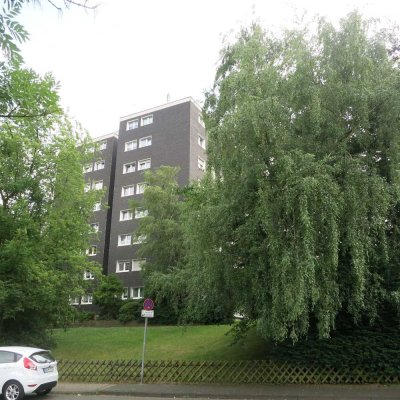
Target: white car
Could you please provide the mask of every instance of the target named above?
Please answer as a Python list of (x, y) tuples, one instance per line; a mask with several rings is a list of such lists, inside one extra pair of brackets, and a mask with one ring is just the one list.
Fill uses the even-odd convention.
[(27, 394), (35, 393), (40, 394), (47, 394), (57, 385), (58, 379), (57, 363), (51, 354), (50, 351), (36, 348), (13, 346), (7, 346), (5, 347), (0, 347), (0, 388), (3, 396), (3, 400), (20, 400)]

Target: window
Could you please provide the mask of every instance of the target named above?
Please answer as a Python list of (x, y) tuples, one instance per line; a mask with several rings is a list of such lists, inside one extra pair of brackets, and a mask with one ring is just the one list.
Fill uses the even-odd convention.
[(129, 293), (129, 289), (128, 287), (124, 287), (123, 289), (123, 293), (122, 294), (121, 299), (124, 300), (128, 299)]
[(205, 166), (206, 166), (205, 162), (202, 158), (198, 157), (198, 167), (200, 170), (205, 171)]
[(199, 135), (198, 138), (198, 142), (199, 146), (203, 148), (204, 150), (206, 147), (206, 143), (204, 138)]
[(93, 165), (91, 164), (86, 164), (83, 168), (83, 172), (86, 173), (91, 172), (93, 169)]
[(81, 300), (81, 304), (92, 304), (93, 302), (93, 296), (92, 294), (89, 294), (82, 296)]
[(137, 299), (142, 298), (143, 298), (143, 287), (131, 287), (131, 298)]
[(147, 115), (149, 116), (142, 117), (141, 120), (141, 125), (143, 126), (148, 125), (153, 123), (153, 115)]
[(95, 277), (94, 276), (90, 271), (86, 271), (85, 270), (83, 279), (86, 280), (94, 280)]
[(147, 183), (138, 183), (136, 186), (136, 194), (143, 194), (145, 190), (146, 184)]
[(121, 196), (124, 197), (136, 194), (134, 192), (135, 185), (127, 185), (122, 187), (122, 191)]
[(146, 261), (146, 259), (136, 259), (132, 260), (132, 271), (141, 271), (142, 267), (142, 266)]
[(125, 221), (134, 219), (133, 218), (133, 214), (132, 210), (128, 209), (129, 210), (121, 210), (120, 213), (120, 221)]
[(201, 115), (198, 116), (198, 121), (201, 126), (204, 127), (205, 127), (205, 125), (203, 119)]
[(96, 211), (100, 211), (101, 209), (101, 204), (100, 202), (96, 202), (94, 205), (93, 209), (94, 213)]
[(90, 246), (87, 250), (86, 253), (89, 256), (93, 256), (97, 255), (97, 246), (95, 245)]
[(137, 237), (132, 238), (134, 239), (133, 240), (132, 244), (140, 244), (145, 242), (146, 241), (146, 237), (145, 235), (141, 235)]
[(122, 235), (118, 235), (118, 246), (126, 246), (131, 245), (131, 239), (132, 239), (130, 234), (120, 234)]
[(122, 272), (126, 272), (130, 271), (131, 266), (131, 262), (127, 260), (118, 260), (117, 263), (116, 268), (116, 272), (118, 273)]
[(135, 129), (138, 128), (139, 124), (139, 123), (138, 119), (134, 119), (136, 120), (132, 120), (127, 122), (127, 126), (126, 129), (129, 130)]
[(104, 141), (100, 142), (100, 150), (105, 150), (107, 146), (107, 141)]
[(148, 215), (148, 211), (146, 209), (140, 208), (136, 208), (135, 211), (135, 219), (137, 219), (145, 217)]
[(105, 165), (105, 161), (103, 160), (95, 162), (94, 167), (95, 172), (96, 170), (100, 170), (104, 169)]
[(70, 297), (69, 302), (70, 305), (79, 305), (80, 299), (79, 297)]
[(131, 141), (125, 142), (125, 152), (135, 150), (137, 147), (137, 140), (133, 140)]
[(148, 146), (152, 145), (152, 136), (147, 136), (149, 137), (146, 137), (139, 139), (139, 148), (147, 147)]
[(131, 162), (123, 165), (123, 174), (132, 173), (130, 172), (135, 172), (136, 163), (135, 162)]
[(151, 159), (146, 159), (144, 160), (140, 160), (138, 163), (138, 170), (145, 170), (151, 168)]
[(103, 180), (98, 180), (100, 181), (93, 181), (93, 185), (92, 186), (94, 190), (101, 190), (103, 187)]
[(91, 188), (91, 186), (90, 181), (89, 183), (85, 183), (84, 190), (84, 192), (88, 192)]
[[(9, 351), (0, 351), (0, 364), (1, 364), (13, 363), (18, 361), (21, 359), (22, 355)], [(7, 377), (7, 373), (6, 371), (6, 375)]]
[(90, 226), (93, 233), (98, 233), (99, 231), (99, 223), (91, 223)]

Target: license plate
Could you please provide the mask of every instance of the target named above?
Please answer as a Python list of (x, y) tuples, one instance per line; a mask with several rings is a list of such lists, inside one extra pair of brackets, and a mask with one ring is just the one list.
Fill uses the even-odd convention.
[(49, 366), (51, 367), (43, 368), (43, 372), (46, 373), (53, 372), (54, 368), (55, 367)]

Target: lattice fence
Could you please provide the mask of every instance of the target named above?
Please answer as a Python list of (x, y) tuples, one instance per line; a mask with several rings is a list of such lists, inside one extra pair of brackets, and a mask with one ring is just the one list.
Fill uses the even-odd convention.
[[(144, 371), (144, 382), (150, 383), (242, 383), (265, 384), (269, 383), (280, 384), (286, 383), (301, 384), (362, 384), (369, 383), (400, 384), (400, 373), (390, 372), (369, 366), (365, 366), (361, 368), (345, 368), (341, 369), (333, 368), (309, 367), (259, 360), (261, 361), (239, 361), (235, 362), (213, 361), (146, 361)], [(80, 361), (62, 360), (58, 363), (59, 368), (60, 380), (72, 382), (136, 383), (140, 381), (141, 362), (136, 360), (96, 361)]]

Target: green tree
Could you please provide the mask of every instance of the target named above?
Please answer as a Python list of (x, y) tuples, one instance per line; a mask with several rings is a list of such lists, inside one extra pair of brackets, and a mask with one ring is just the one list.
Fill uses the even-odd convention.
[(118, 317), (119, 311), (123, 303), (122, 297), (123, 291), (123, 287), (121, 282), (116, 275), (108, 275), (103, 277), (100, 283), (96, 287), (93, 293), (93, 302), (100, 307), (100, 316), (106, 319), (117, 319)]
[(256, 323), (262, 336), (279, 341), (289, 337), (294, 340), (307, 334), (314, 325), (321, 337), (328, 337), (339, 315), (349, 315), (354, 323), (379, 323), (382, 307), (392, 307), (399, 297), (398, 230), (399, 189), (400, 77), (396, 60), (387, 49), (393, 48), (393, 32), (374, 30), (374, 26), (355, 12), (342, 20), (338, 29), (324, 20), (319, 20), (317, 34), (304, 29), (285, 32), (280, 38), (267, 34), (257, 25), (242, 31), (236, 42), (224, 48), (213, 89), (207, 94), (204, 117), (209, 137), (208, 164), (213, 174), (190, 217), (191, 235), (191, 264), (200, 268), (193, 268), (193, 274), (199, 273), (199, 281), (206, 281), (208, 276), (217, 276), (234, 300), (234, 308)]
[[(197, 276), (192, 274), (192, 270), (188, 265), (189, 243), (187, 239), (191, 231), (188, 216), (192, 212), (194, 204), (199, 201), (197, 185), (180, 188), (177, 181), (178, 168), (164, 166), (155, 171), (147, 171), (145, 175), (146, 188), (140, 206), (147, 211), (148, 215), (140, 220), (139, 228), (135, 233), (137, 237), (143, 236), (147, 238), (141, 245), (137, 254), (147, 260), (143, 268), (143, 277), (146, 296), (152, 297), (156, 303), (156, 317), (159, 322), (199, 322), (206, 323), (226, 321), (232, 317), (232, 313), (227, 304), (231, 304), (229, 300), (221, 304), (214, 303), (210, 296), (205, 296), (204, 286), (206, 282), (197, 280)], [(194, 301), (194, 293), (198, 293), (198, 297)], [(134, 207), (139, 205), (133, 202)]]
[(17, 16), (23, 1), (6, 1), (0, 19), (0, 45), (6, 57), (0, 65), (0, 236), (0, 342), (44, 345), (48, 341), (47, 328), (65, 325), (72, 315), (68, 296), (83, 293), (83, 273), (86, 269), (97, 271), (96, 267), (87, 261), (85, 253), (89, 240), (90, 228), (87, 222), (92, 212), (94, 202), (100, 200), (101, 192), (84, 193), (83, 165), (93, 159), (94, 154), (88, 150), (92, 145), (84, 132), (65, 117), (59, 104), (58, 85), (50, 74), (41, 77), (31, 70), (24, 69), (15, 41), (26, 39), (26, 31), (13, 19)]

